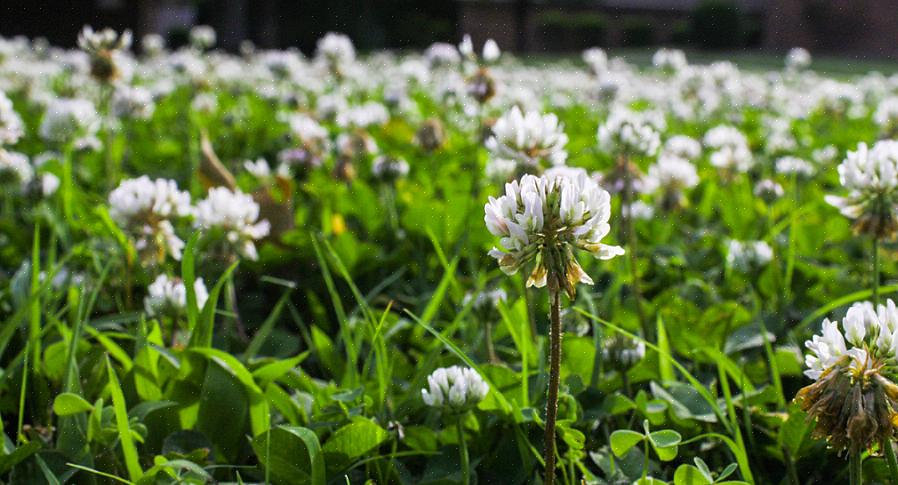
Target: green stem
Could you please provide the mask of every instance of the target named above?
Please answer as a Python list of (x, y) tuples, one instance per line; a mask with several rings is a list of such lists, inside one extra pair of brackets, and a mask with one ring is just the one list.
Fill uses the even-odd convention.
[(73, 215), (72, 202), (74, 186), (72, 162), (72, 152), (71, 143), (68, 143), (64, 149), (62, 157), (63, 172), (62, 173), (62, 193), (63, 215), (67, 222), (71, 223)]
[(849, 481), (850, 485), (862, 485), (862, 468), (860, 452), (855, 450), (852, 450), (849, 455)]
[(622, 193), (622, 205), (627, 208), (627, 214), (624, 228), (628, 246), (626, 251), (629, 258), (629, 261), (636, 313), (642, 331), (642, 335), (646, 340), (650, 340), (650, 331), (642, 307), (642, 294), (639, 280), (638, 269), (637, 237), (635, 223), (632, 212), (632, 205), (634, 192), (632, 186), (632, 178), (630, 172), (630, 161), (628, 157), (622, 156), (619, 162), (622, 164), (624, 176), (624, 187)]
[(885, 440), (881, 445), (887, 460), (890, 477), (892, 485), (898, 485), (898, 459), (896, 459), (896, 455), (891, 440)]
[(879, 241), (878, 237), (874, 237), (873, 242), (873, 252), (872, 259), (873, 269), (872, 267), (873, 275), (873, 298), (874, 304), (879, 305), (879, 299), (880, 276), (879, 263)]
[(548, 397), (546, 407), (545, 438), (545, 450), (544, 457), (546, 469), (545, 485), (553, 485), (555, 477), (555, 453), (556, 449), (555, 442), (555, 433), (558, 405), (558, 393), (560, 381), (560, 367), (562, 331), (560, 313), (560, 290), (551, 290), (550, 295), (551, 302), (550, 323), (550, 363)]
[(469, 456), (464, 434), (463, 421), (464, 415), (459, 415), (456, 422), (460, 454), (460, 460), (462, 475), (462, 483), (465, 485), (470, 485), (470, 471)]

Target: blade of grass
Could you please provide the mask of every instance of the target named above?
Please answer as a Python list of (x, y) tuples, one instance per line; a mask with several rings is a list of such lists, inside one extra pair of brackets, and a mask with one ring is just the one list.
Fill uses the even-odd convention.
[(112, 397), (116, 426), (119, 436), (119, 441), (124, 455), (126, 468), (130, 479), (135, 482), (143, 476), (143, 472), (140, 465), (138, 453), (131, 433), (124, 395), (111, 362), (107, 354), (106, 361), (108, 380)]

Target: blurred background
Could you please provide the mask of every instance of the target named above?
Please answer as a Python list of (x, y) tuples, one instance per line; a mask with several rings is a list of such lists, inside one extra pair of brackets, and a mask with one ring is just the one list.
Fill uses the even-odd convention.
[(173, 47), (185, 42), (190, 26), (205, 23), (217, 29), (220, 47), (236, 51), (243, 39), (265, 48), (299, 47), (305, 53), (313, 52), (316, 39), (328, 31), (340, 31), (350, 35), (360, 50), (419, 48), (436, 41), (456, 41), (467, 32), (478, 42), (492, 36), (504, 50), (526, 53), (575, 52), (590, 46), (637, 48), (664, 45), (694, 50), (737, 50), (778, 53), (798, 45), (817, 53), (876, 59), (898, 59), (898, 0), (379, 0), (1, 0), (0, 5), (0, 36), (43, 36), (55, 45), (73, 45), (80, 28), (87, 23), (95, 27), (130, 28), (138, 37), (152, 31), (163, 35)]

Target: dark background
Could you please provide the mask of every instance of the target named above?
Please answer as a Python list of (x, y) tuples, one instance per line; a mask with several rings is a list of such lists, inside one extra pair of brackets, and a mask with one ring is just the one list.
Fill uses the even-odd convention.
[[(435, 41), (457, 42), (465, 32), (472, 34), (476, 43), (493, 36), (504, 50), (523, 52), (575, 52), (590, 46), (617, 47), (640, 47), (670, 45), (695, 50), (744, 50), (782, 53), (794, 46), (806, 47), (813, 52), (871, 58), (898, 58), (898, 0), (639, 0), (76, 0), (0, 0), (0, 36), (44, 36), (55, 45), (72, 46), (82, 26), (129, 28), (139, 37), (148, 32), (162, 33), (173, 47), (185, 43), (190, 24), (209, 24), (217, 29), (220, 47), (235, 51), (245, 38), (264, 48), (298, 47), (304, 52), (313, 53), (316, 39), (330, 30), (348, 33), (360, 50), (422, 48)], [(169, 19), (174, 11), (188, 14), (174, 23)]]

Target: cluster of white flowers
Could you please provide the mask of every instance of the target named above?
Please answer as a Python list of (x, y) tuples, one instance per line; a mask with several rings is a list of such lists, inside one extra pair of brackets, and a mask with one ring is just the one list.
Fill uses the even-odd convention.
[(805, 69), (810, 66), (812, 59), (810, 52), (803, 48), (799, 47), (793, 47), (788, 53), (785, 59), (785, 65), (787, 69), (795, 71)]
[(755, 186), (753, 192), (754, 195), (761, 198), (766, 201), (770, 202), (776, 200), (784, 195), (784, 188), (778, 183), (771, 179), (761, 179)]
[(542, 159), (552, 165), (559, 165), (564, 163), (567, 157), (565, 149), (568, 139), (556, 115), (550, 113), (543, 115), (538, 112), (531, 111), (524, 114), (516, 105), (496, 121), (492, 128), (492, 135), (486, 142), (486, 146), (494, 159), (500, 159), (511, 160), (529, 167), (537, 166)]
[[(484, 42), (481, 59), (487, 63), (493, 63), (497, 61), (501, 55), (501, 51), (497, 43), (491, 37)], [(466, 34), (459, 45), (458, 50), (463, 57), (474, 60), (477, 58), (470, 35)]]
[(697, 186), (700, 180), (695, 167), (690, 161), (673, 155), (662, 155), (655, 164), (649, 167), (648, 171), (642, 182), (642, 190), (646, 192), (654, 192), (660, 189), (668, 191), (679, 191)]
[(710, 157), (710, 161), (713, 166), (724, 170), (741, 173), (749, 171), (755, 164), (745, 136), (737, 128), (726, 125), (720, 125), (711, 129), (705, 134), (704, 145), (715, 150)]
[[(184, 282), (178, 278), (170, 278), (165, 274), (161, 274), (147, 287), (147, 295), (144, 300), (145, 310), (149, 316), (170, 315), (175, 316), (181, 314), (187, 306), (187, 292)], [(194, 284), (194, 289), (198, 308), (202, 309), (209, 297), (207, 289), (202, 278), (196, 278)]]
[(211, 26), (205, 25), (198, 25), (191, 28), (189, 34), (189, 39), (192, 46), (199, 50), (209, 49), (215, 45), (217, 41), (216, 31)]
[(843, 162), (839, 165), (838, 170), (842, 186), (850, 191), (847, 197), (828, 195), (824, 198), (828, 203), (838, 208), (844, 216), (854, 219), (860, 217), (867, 210), (877, 211), (881, 208), (873, 207), (881, 201), (893, 206), (895, 193), (898, 186), (898, 141), (886, 140), (875, 143), (871, 149), (864, 143), (860, 143), (856, 151), (849, 151)]
[(592, 284), (591, 278), (583, 271), (571, 253), (574, 248), (582, 249), (601, 259), (609, 259), (624, 253), (621, 247), (604, 244), (600, 241), (610, 232), (610, 195), (583, 171), (574, 176), (546, 175), (539, 177), (528, 175), (505, 185), (505, 195), (498, 198), (490, 197), (485, 207), (485, 224), (493, 235), (501, 237), (500, 243), (506, 250), (493, 249), (489, 254), (497, 259), (503, 272), (511, 275), (532, 261), (538, 261), (526, 284), (538, 287), (546, 286), (550, 271), (555, 278), (566, 278), (562, 286), (572, 295), (574, 285), (579, 282)]
[(461, 57), (456, 47), (451, 44), (443, 42), (437, 42), (430, 45), (423, 53), (424, 58), (431, 68), (435, 68), (443, 66), (454, 66), (460, 63)]
[(4, 187), (4, 190), (9, 190), (8, 184), (24, 189), (34, 176), (34, 170), (31, 165), (27, 156), (21, 153), (9, 151), (0, 148), (0, 187)]
[(408, 163), (404, 159), (380, 155), (372, 163), (371, 171), (373, 176), (377, 179), (386, 181), (390, 181), (407, 176), (409, 169)]
[(847, 361), (849, 368), (864, 369), (867, 365), (868, 358), (888, 359), (893, 366), (897, 363), (895, 359), (898, 354), (898, 309), (892, 300), (888, 299), (885, 305), (874, 306), (873, 302), (857, 302), (849, 308), (841, 322), (841, 329), (838, 321), (826, 319), (822, 322), (821, 334), (813, 336), (811, 340), (806, 341), (805, 346), (812, 352), (806, 356), (805, 363), (808, 368), (804, 373), (811, 379), (817, 379), (832, 366)]
[(485, 398), (489, 391), (489, 386), (475, 370), (465, 367), (454, 366), (446, 368), (439, 368), (428, 376), (428, 387), (421, 391), (423, 401), (429, 406), (444, 409), (451, 412), (464, 412), (474, 407)]
[(472, 306), (475, 310), (479, 310), (494, 309), (498, 307), (500, 303), (507, 301), (507, 293), (501, 288), (490, 290), (485, 290), (480, 292), (475, 295), (470, 293), (466, 294), (463, 300), (464, 306), (473, 301)]
[(738, 271), (747, 272), (761, 268), (767, 265), (773, 259), (773, 252), (770, 246), (764, 241), (747, 241), (729, 240), (727, 248), (726, 262), (728, 266)]
[(267, 236), (270, 230), (270, 223), (266, 220), (259, 221), (260, 207), (251, 196), (238, 191), (232, 191), (224, 187), (217, 187), (209, 190), (207, 198), (197, 203), (195, 210), (195, 226), (207, 230), (223, 230), (225, 240), (236, 249), (239, 254), (252, 260), (258, 259), (258, 255), (254, 242)]
[(113, 114), (117, 117), (121, 117), (139, 119), (149, 119), (153, 115), (155, 108), (155, 104), (152, 93), (146, 88), (139, 86), (130, 86), (122, 84), (116, 87), (111, 103)]
[(99, 129), (100, 118), (93, 104), (85, 99), (54, 98), (48, 106), (42, 119), (39, 129), (40, 136), (47, 141), (61, 143), (76, 142), (80, 139), (94, 136)]
[(364, 128), (375, 125), (382, 125), (389, 120), (389, 113), (385, 106), (377, 102), (371, 101), (359, 106), (355, 106), (341, 111), (337, 114), (336, 121), (338, 125), (343, 128), (350, 127)]
[(621, 370), (625, 370), (632, 367), (643, 359), (645, 355), (645, 341), (633, 339), (624, 335), (617, 334), (606, 340), (602, 348), (602, 355), (604, 360), (614, 368)]
[(681, 50), (677, 49), (670, 49), (662, 48), (655, 52), (652, 58), (652, 63), (655, 68), (670, 73), (675, 73), (688, 66), (688, 64), (685, 53)]
[(660, 136), (659, 132), (665, 128), (663, 117), (654, 112), (638, 112), (625, 108), (615, 108), (607, 119), (599, 126), (597, 136), (600, 149), (607, 153), (627, 155), (641, 155), (652, 156), (657, 153), (660, 146)]
[(785, 175), (794, 175), (802, 177), (809, 177), (813, 175), (815, 171), (815, 167), (811, 163), (804, 159), (792, 156), (786, 156), (776, 160), (775, 165), (775, 169), (777, 173)]
[(132, 35), (130, 31), (126, 30), (121, 35), (110, 28), (105, 28), (99, 31), (94, 31), (91, 26), (84, 26), (78, 37), (78, 46), (87, 53), (95, 55), (107, 53), (115, 50), (128, 49), (132, 41)]
[(873, 116), (874, 121), (887, 135), (898, 135), (895, 130), (898, 130), (898, 96), (892, 96), (883, 100), (879, 103)]
[(161, 179), (152, 180), (145, 175), (135, 179), (123, 180), (119, 186), (110, 193), (108, 200), (110, 208), (109, 213), (113, 220), (135, 238), (135, 247), (140, 251), (151, 251), (157, 257), (160, 252), (170, 254), (174, 259), (179, 260), (185, 243), (176, 235), (171, 221), (176, 218), (189, 216), (191, 212), (191, 202), (189, 193), (180, 191), (175, 180)]
[(335, 72), (354, 62), (356, 53), (352, 41), (346, 35), (330, 32), (318, 40), (316, 51), (316, 58)]
[(683, 159), (692, 161), (701, 156), (702, 150), (701, 143), (691, 137), (683, 135), (676, 135), (666, 140), (662, 148), (661, 156), (672, 155)]
[(0, 92), (0, 146), (16, 144), (23, 135), (24, 131), (22, 119), (15, 110), (12, 102), (1, 89)]

